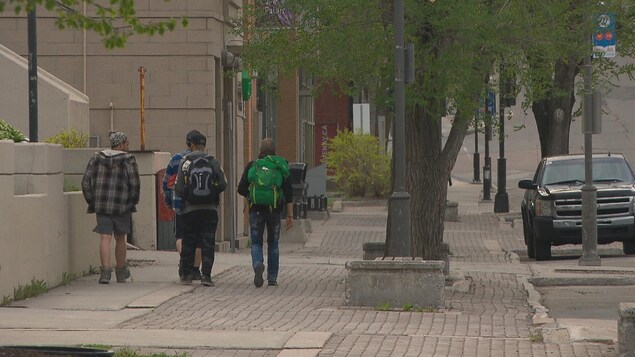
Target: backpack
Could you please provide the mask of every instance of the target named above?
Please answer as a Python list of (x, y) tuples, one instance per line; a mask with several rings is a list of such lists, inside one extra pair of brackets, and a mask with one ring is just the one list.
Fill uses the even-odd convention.
[(184, 157), (180, 164), (176, 179), (175, 190), (176, 194), (188, 203), (193, 205), (208, 204), (219, 204), (219, 195), (221, 191), (219, 188), (219, 173), (214, 167), (214, 158), (208, 155), (192, 157), (188, 155)]
[(251, 204), (264, 205), (276, 208), (278, 202), (281, 196), (281, 187), (284, 179), (289, 176), (289, 169), (286, 160), (280, 157), (270, 155), (263, 158), (255, 160), (248, 171), (247, 178), (249, 183), (249, 197)]

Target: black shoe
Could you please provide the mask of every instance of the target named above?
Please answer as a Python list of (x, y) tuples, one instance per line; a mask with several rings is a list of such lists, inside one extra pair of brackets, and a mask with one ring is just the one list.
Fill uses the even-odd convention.
[(193, 278), (192, 279), (192, 274), (184, 274), (180, 279), (180, 283), (184, 285), (188, 285), (192, 284)]
[(201, 275), (201, 284), (205, 286), (209, 286), (211, 287), (215, 286), (214, 282), (212, 281), (211, 276), (207, 275)]
[(268, 286), (278, 286), (278, 285), (277, 281), (268, 281)]
[(184, 273), (183, 274), (183, 269), (180, 264), (179, 262), (178, 271), (179, 278), (182, 278)]
[(201, 280), (201, 273), (199, 269), (197, 268), (193, 268), (192, 273), (192, 279), (195, 280)]
[(257, 264), (254, 269), (254, 285), (258, 288), (263, 286), (264, 280), (262, 275), (264, 271), (264, 267), (265, 268), (263, 263), (257, 263)]

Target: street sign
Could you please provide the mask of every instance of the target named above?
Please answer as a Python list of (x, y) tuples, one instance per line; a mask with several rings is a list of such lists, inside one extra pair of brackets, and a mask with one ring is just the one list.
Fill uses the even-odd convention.
[(616, 47), (615, 24), (615, 14), (602, 14), (597, 16), (596, 22), (597, 26), (593, 36), (593, 53), (594, 58), (603, 57), (612, 58), (616, 56)]

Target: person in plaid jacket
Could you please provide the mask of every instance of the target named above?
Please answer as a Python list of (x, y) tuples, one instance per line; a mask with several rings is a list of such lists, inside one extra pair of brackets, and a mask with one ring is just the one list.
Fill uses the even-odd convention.
[(115, 255), (116, 265), (115, 270), (117, 282), (123, 283), (131, 276), (126, 261), (127, 244), (125, 236), (131, 232), (132, 212), (136, 212), (136, 206), (139, 202), (140, 194), (140, 180), (137, 163), (134, 156), (128, 153), (128, 141), (126, 135), (121, 132), (112, 132), (110, 136), (111, 149), (107, 149), (97, 153), (90, 159), (82, 180), (82, 191), (88, 206), (87, 213), (96, 213), (97, 224), (94, 231), (100, 235), (100, 255), (101, 263), (99, 284), (108, 284), (111, 278), (112, 269), (110, 263), (111, 242), (114, 234), (115, 244)]

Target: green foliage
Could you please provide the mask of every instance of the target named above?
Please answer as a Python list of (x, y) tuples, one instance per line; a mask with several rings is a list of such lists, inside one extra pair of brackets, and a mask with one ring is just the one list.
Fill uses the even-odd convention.
[(0, 119), (0, 140), (12, 140), (16, 142), (26, 141), (26, 137), (19, 130), (15, 128), (5, 121)]
[(2, 301), (0, 304), (0, 306), (6, 306), (12, 303), (13, 299), (11, 296), (5, 296), (7, 295), (3, 296)]
[[(137, 15), (135, 8), (135, 1), (125, 0), (111, 0), (107, 2), (96, 0), (0, 0), (0, 13), (4, 12), (8, 6), (17, 14), (31, 11), (37, 5), (44, 5), (47, 10), (54, 13), (57, 17), (54, 24), (60, 29), (84, 29), (92, 31), (101, 36), (104, 46), (111, 49), (124, 47), (129, 37), (135, 34), (153, 35), (157, 34), (161, 35), (168, 31), (173, 31), (177, 25), (177, 19), (171, 18), (160, 22), (149, 21), (144, 24)], [(188, 19), (184, 17), (178, 19), (183, 27), (187, 27)], [(87, 11), (85, 16), (83, 9), (85, 3)]]
[(389, 303), (384, 303), (376, 306), (375, 309), (377, 311), (390, 311), (391, 309)]
[(22, 300), (40, 295), (47, 292), (48, 288), (46, 282), (42, 280), (37, 280), (33, 277), (30, 284), (24, 286), (20, 285), (16, 288), (14, 288), (13, 301), (17, 301)]
[(187, 357), (187, 354), (184, 353), (180, 354), (169, 355), (165, 353), (161, 353), (141, 354), (136, 350), (129, 347), (123, 347), (115, 352), (114, 357)]
[(367, 134), (355, 134), (346, 130), (338, 132), (337, 136), (328, 141), (328, 150), (325, 160), (326, 166), (334, 171), (334, 182), (350, 196), (364, 196), (368, 193), (378, 197), (386, 197), (390, 190), (390, 158), (383, 153), (377, 137)]
[(64, 189), (63, 187), (64, 192), (72, 192), (81, 191), (81, 188), (72, 182), (69, 181), (65, 179), (64, 182)]
[(74, 273), (70, 273), (64, 272), (62, 274), (62, 280), (61, 278), (60, 286), (62, 286), (70, 284), (72, 281), (77, 279), (77, 277)]
[(412, 310), (414, 306), (411, 304), (407, 303), (403, 305), (403, 311), (407, 312)]
[(57, 134), (45, 139), (44, 142), (48, 143), (61, 144), (65, 148), (86, 148), (88, 143), (88, 134), (77, 130), (72, 128), (62, 130)]
[(535, 332), (534, 332), (530, 335), (529, 340), (532, 343), (540, 343), (544, 342), (544, 337), (541, 331), (537, 331)]

